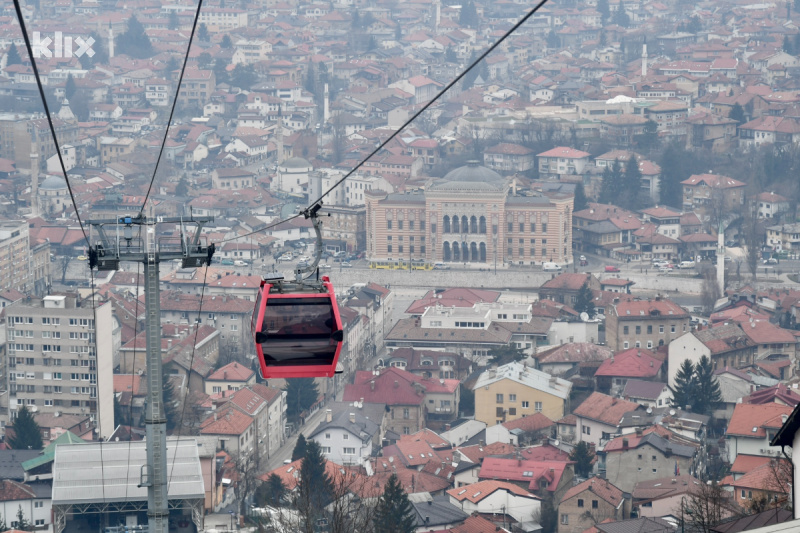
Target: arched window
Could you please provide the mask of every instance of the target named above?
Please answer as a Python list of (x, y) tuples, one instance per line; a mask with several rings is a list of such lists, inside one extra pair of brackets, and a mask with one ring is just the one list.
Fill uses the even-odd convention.
[(486, 250), (486, 244), (482, 242), (479, 246), (480, 262), (486, 262), (487, 255)]
[(473, 242), (470, 245), (470, 261), (473, 262), (477, 262), (479, 261), (479, 257), (477, 243)]
[(446, 215), (443, 218), (443, 233), (450, 233), (450, 217)]
[(453, 216), (452, 221), (452, 232), (455, 233), (460, 233), (460, 220), (458, 216)]
[(469, 247), (467, 243), (463, 241), (462, 246), (462, 260), (466, 262), (467, 261), (469, 261)]
[(456, 262), (460, 261), (461, 256), (460, 251), (460, 247), (458, 243), (454, 242), (453, 244), (452, 242), (452, 260)]
[(451, 252), (450, 243), (446, 241), (443, 244), (443, 259), (446, 263), (447, 262), (451, 261)]
[(478, 228), (477, 217), (473, 215), (470, 219), (470, 233), (474, 234), (478, 233)]
[(461, 221), (461, 225), (462, 233), (468, 233), (469, 229), (469, 221), (467, 217), (466, 216), (462, 216)]
[(482, 234), (486, 234), (486, 218), (482, 215), (479, 219), (479, 233)]

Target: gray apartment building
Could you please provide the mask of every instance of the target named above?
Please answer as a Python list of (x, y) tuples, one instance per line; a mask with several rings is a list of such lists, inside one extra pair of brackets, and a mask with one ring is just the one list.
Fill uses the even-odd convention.
[(88, 303), (79, 304), (75, 295), (52, 295), (41, 298), (22, 299), (6, 307), (6, 350), (8, 361), (7, 383), (9, 419), (14, 420), (17, 409), (24, 405), (36, 413), (87, 415), (93, 418), (99, 437), (106, 437), (114, 431), (113, 394), (113, 336), (114, 326), (110, 302), (94, 308)]

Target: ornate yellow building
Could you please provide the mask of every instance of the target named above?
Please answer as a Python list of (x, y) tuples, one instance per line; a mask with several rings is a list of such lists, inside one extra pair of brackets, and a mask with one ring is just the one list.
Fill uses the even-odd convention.
[(572, 262), (572, 227), (573, 195), (562, 193), (539, 194), (528, 191), (517, 191), (509, 180), (474, 161), (430, 182), (424, 189), (390, 194), (380, 191), (365, 192), (366, 208), (367, 258), (372, 261), (399, 261), (482, 263), (503, 262), (518, 265), (533, 265), (549, 262), (567, 264)]

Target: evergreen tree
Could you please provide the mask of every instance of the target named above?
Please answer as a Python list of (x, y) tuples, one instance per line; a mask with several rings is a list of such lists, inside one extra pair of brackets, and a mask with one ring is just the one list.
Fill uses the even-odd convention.
[(8, 50), (7, 57), (7, 66), (15, 65), (18, 64), (22, 64), (22, 60), (15, 44), (13, 42)]
[(214, 73), (217, 83), (227, 83), (228, 79), (227, 62), (221, 58), (216, 58), (212, 69)]
[(782, 48), (785, 53), (792, 55), (794, 54), (794, 48), (792, 40), (790, 39), (788, 35), (784, 37)]
[(71, 110), (79, 122), (84, 122), (88, 121), (90, 112), (89, 105), (89, 98), (86, 91), (82, 89), (77, 89), (74, 94), (69, 100)]
[(590, 319), (594, 317), (596, 313), (594, 302), (594, 296), (592, 291), (587, 282), (584, 282), (579, 291), (576, 297), (576, 302), (574, 308), (578, 313), (586, 312)]
[(90, 70), (96, 65), (103, 65), (108, 64), (109, 60), (106, 39), (100, 36), (99, 32), (94, 31), (89, 34), (94, 41), (92, 48), (94, 52), (93, 56), (89, 57), (88, 54), (85, 54), (78, 59), (84, 69)]
[(116, 39), (116, 43), (115, 48), (118, 53), (139, 59), (145, 59), (154, 56), (154, 50), (150, 40), (143, 27), (134, 14), (129, 21), (127, 31), (119, 35)]
[(459, 25), (463, 27), (476, 28), (479, 26), (479, 19), (477, 10), (472, 0), (471, 0), (465, 5), (463, 5), (459, 16)]
[(307, 441), (306, 454), (302, 461), (300, 469), (300, 479), (297, 489), (300, 508), (309, 506), (306, 512), (311, 516), (322, 511), (333, 499), (333, 483), (326, 470), (326, 460), (317, 441), (312, 440)]
[(474, 416), (475, 404), (475, 397), (473, 391), (461, 383), (459, 386), (460, 390), (460, 397), (459, 408), (463, 416), (467, 417), (470, 416)]
[(306, 73), (304, 85), (305, 89), (312, 94), (316, 94), (316, 78), (315, 74), (314, 63), (309, 60)]
[(361, 19), (360, 15), (359, 10), (355, 9), (351, 12), (351, 28), (355, 30), (361, 28)]
[(197, 29), (197, 37), (199, 41), (203, 41), (205, 42), (209, 41), (209, 35), (207, 27), (205, 23), (200, 23)]
[(649, 119), (644, 126), (642, 135), (636, 135), (636, 140), (639, 146), (642, 148), (650, 150), (658, 145), (658, 125), (653, 119)]
[(690, 33), (699, 33), (702, 29), (702, 23), (699, 17), (696, 15), (690, 19), (690, 21), (686, 27), (686, 31)]
[(694, 369), (697, 392), (693, 408), (693, 412), (700, 414), (710, 415), (716, 407), (722, 400), (719, 383), (713, 373), (712, 361), (704, 354), (698, 362)]
[(319, 398), (319, 392), (316, 383), (313, 378), (292, 378), (287, 379), (283, 390), (287, 392), (287, 418), (291, 421), (298, 421), (301, 414), (312, 406)]
[(172, 75), (182, 67), (178, 62), (177, 58), (173, 56), (170, 56), (167, 61), (164, 68), (165, 76), (166, 78)]
[(639, 164), (635, 156), (631, 156), (626, 164), (623, 185), (622, 205), (627, 208), (634, 211), (639, 210), (639, 197), (641, 190), (642, 175), (639, 168)]
[(124, 408), (120, 404), (118, 396), (115, 394), (113, 398), (114, 414), (114, 425), (129, 425), (127, 422), (127, 414)]
[(246, 65), (241, 63), (236, 65), (230, 76), (230, 83), (239, 88), (248, 90), (259, 80), (252, 65)]
[(618, 159), (615, 161), (611, 167), (606, 166), (603, 172), (601, 184), (600, 201), (603, 203), (617, 204), (623, 191), (623, 174), (622, 167)]
[(396, 27), (395, 32), (395, 41), (401, 41), (403, 36), (402, 27), (399, 23)]
[(499, 347), (490, 349), (487, 353), (490, 359), (490, 364), (496, 364), (500, 366), (516, 361), (520, 361), (526, 357), (526, 354), (519, 348), (518, 348), (513, 343)]
[(14, 433), (14, 437), (7, 439), (8, 443), (12, 449), (22, 449), (41, 450), (43, 446), (41, 435), (41, 431), (32, 414), (24, 404), (18, 411), (16, 418), (13, 425)]
[(221, 48), (225, 49), (229, 49), (233, 47), (233, 44), (228, 34), (227, 34), (225, 35), (224, 35), (220, 43)]
[(298, 437), (292, 453), (291, 460), (294, 461), (305, 458), (307, 446), (307, 441), (301, 432)]
[(610, 12), (608, 0), (598, 0), (596, 6), (596, 10), (600, 13), (603, 27), (610, 16)]
[(696, 379), (694, 366), (690, 359), (685, 359), (681, 364), (675, 377), (675, 385), (672, 389), (673, 396), (672, 405), (683, 409), (687, 409), (687, 405), (693, 407), (697, 400), (697, 395), (698, 385)]
[(375, 37), (371, 35), (368, 40), (367, 47), (367, 51), (371, 51), (377, 49), (378, 46)]
[(277, 508), (282, 506), (283, 500), (288, 491), (279, 475), (273, 473), (257, 488), (254, 496), (256, 505), (259, 507), (269, 506)]
[(551, 30), (548, 34), (547, 39), (547, 47), (552, 49), (559, 48), (561, 45), (559, 36), (556, 34), (555, 30)]
[(586, 196), (584, 186), (582, 182), (580, 182), (575, 186), (574, 198), (574, 202), (573, 211), (579, 211), (588, 208), (588, 200)]
[(623, 27), (627, 28), (630, 24), (630, 17), (621, 5), (613, 12), (612, 23), (617, 25)]
[(736, 121), (740, 125), (745, 122), (745, 115), (743, 107), (738, 103), (734, 103), (729, 114), (729, 118)]
[(384, 492), (379, 501), (375, 510), (374, 529), (375, 533), (413, 533), (416, 529), (414, 509), (394, 472), (387, 481)]
[(0, 532), (4, 532), (9, 530), (9, 528), (7, 524), (3, 515), (0, 515)]
[(551, 498), (544, 498), (541, 504), (539, 514), (537, 520), (542, 528), (541, 533), (556, 533), (558, 529), (558, 510), (553, 505)]
[(675, 144), (670, 144), (663, 153), (659, 163), (661, 168), (660, 187), (660, 204), (677, 207), (682, 205), (682, 186), (680, 182), (689, 177), (684, 168), (684, 161), (681, 160), (682, 150), (678, 148)]
[(452, 47), (447, 47), (445, 54), (445, 61), (449, 63), (458, 63), (458, 58), (455, 49)]
[[(466, 91), (472, 88), (479, 74), (479, 69), (477, 65), (476, 65), (467, 72), (464, 76), (462, 80), (462, 90)], [(473, 64), (477, 56), (475, 51), (473, 50), (469, 59), (468, 64), (471, 65)]]
[(213, 65), (214, 60), (212, 56), (207, 52), (203, 52), (197, 57), (198, 64), (201, 69), (206, 69)]
[(73, 97), (77, 88), (73, 77), (70, 73), (65, 84), (65, 95), (68, 100), (71, 100)]
[(573, 449), (569, 456), (571, 461), (575, 461), (575, 472), (578, 476), (587, 477), (590, 475), (592, 468), (592, 461), (595, 455), (589, 445), (583, 441), (579, 441)]
[(176, 187), (175, 194), (178, 197), (182, 197), (187, 196), (189, 192), (189, 188), (187, 182), (185, 173), (183, 174), (180, 179)]
[(172, 30), (176, 30), (178, 28), (179, 24), (179, 20), (176, 10), (175, 12), (174, 10), (170, 12), (168, 20), (168, 28)]

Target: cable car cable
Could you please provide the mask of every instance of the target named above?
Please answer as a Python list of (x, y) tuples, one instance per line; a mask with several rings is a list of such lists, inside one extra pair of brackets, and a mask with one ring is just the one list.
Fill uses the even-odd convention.
[(169, 493), (169, 486), (175, 466), (180, 439), (180, 435), (187, 403), (187, 399), (189, 390), (189, 379), (191, 375), (196, 349), (202, 313), (202, 307), (208, 272), (210, 265), (206, 265), (201, 291), (200, 300), (198, 311), (198, 318), (195, 327), (195, 332), (190, 359), (187, 371), (187, 379), (182, 400), (182, 405), (181, 414), (178, 425), (176, 426), (178, 433), (178, 438), (175, 444), (175, 450), (173, 456), (173, 464), (167, 477), (167, 493)]
[[(125, 501), (127, 501), (128, 493), (130, 468), (130, 456), (132, 437), (132, 428), (133, 424), (132, 417), (132, 411), (134, 394), (139, 391), (133, 391), (135, 373), (137, 338), (139, 299), (139, 291), (141, 263), (137, 261), (136, 288), (135, 295), (134, 330), (133, 340), (134, 346), (133, 361), (131, 367), (131, 377), (130, 381), (131, 395), (128, 412), (128, 445), (126, 477)], [(125, 366), (125, 360), (127, 357), (127, 350), (122, 361)]]
[[(36, 63), (32, 47), (27, 31), (19, 0), (13, 0), (14, 5), (25, 44), (34, 74), (40, 95), (45, 111), (45, 113), (60, 166), (63, 173), (68, 190), (75, 212), (78, 223), (88, 246), (92, 246), (80, 216), (73, 191), (70, 182), (56, 134), (51, 114), (45, 95), (39, 72)], [(31, 164), (38, 164), (38, 162)]]
[[(464, 70), (453, 79), (429, 101), (425, 104), (386, 139), (382, 142), (355, 166), (318, 197), (311, 205), (312, 206), (319, 203), (337, 187), (347, 179), (382, 149), (448, 91), (527, 21), (542, 7), (550, 0), (540, 0), (531, 10), (521, 18), (495, 42), (491, 45)], [(295, 214), (287, 218), (273, 223), (266, 227), (227, 239), (218, 242), (222, 244), (265, 231), (298, 217), (301, 214)]]
[(203, 1), (204, 0), (198, 0), (197, 8), (192, 27), (186, 52), (179, 76), (177, 86), (175, 97), (173, 101), (160, 148), (156, 161), (154, 170), (139, 215), (143, 215), (150, 194), (152, 190), (159, 166), (165, 147), (177, 102), (179, 97), (183, 78), (196, 29)]

